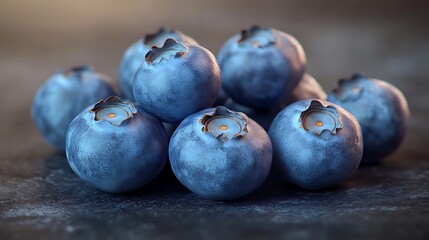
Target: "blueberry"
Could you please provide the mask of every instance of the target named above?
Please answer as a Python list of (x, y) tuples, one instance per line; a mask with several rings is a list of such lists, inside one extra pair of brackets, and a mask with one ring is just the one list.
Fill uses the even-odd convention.
[(94, 187), (107, 192), (118, 193), (135, 190), (142, 187), (159, 174), (166, 162), (168, 151), (168, 141), (164, 127), (160, 121), (146, 112), (130, 103), (123, 102), (117, 97), (109, 97), (85, 109), (71, 123), (67, 133), (66, 144), (66, 153), (69, 164), (75, 173), (82, 179)]
[(86, 66), (80, 66), (63, 72), (59, 72), (51, 76), (38, 90), (34, 98), (31, 112), (32, 118), (39, 130), (46, 139), (60, 151), (65, 151), (65, 141), (67, 128), (74, 117), (87, 107), (95, 102), (115, 94), (111, 86), (107, 77), (93, 71), (92, 67)]
[(119, 85), (122, 92), (124, 96), (132, 101), (134, 101), (132, 86), (134, 79), (135, 74), (140, 66), (142, 65), (145, 60), (145, 56), (152, 46), (161, 47), (165, 40), (169, 38), (175, 38), (179, 43), (197, 44), (197, 42), (193, 39), (179, 31), (164, 28), (160, 28), (157, 32), (150, 34), (145, 35), (144, 37), (133, 44), (127, 49), (123, 55), (119, 68)]
[(394, 152), (399, 146), (405, 137), (409, 121), (409, 111), (406, 99), (398, 89), (390, 84), (384, 81), (367, 77), (361, 74), (356, 74), (349, 79), (340, 80), (338, 88), (329, 93), (328, 100), (342, 106), (355, 116), (361, 127), (364, 140), (364, 154), (362, 164), (372, 164), (380, 162), (383, 158)]
[(133, 87), (134, 95), (136, 102), (140, 104), (149, 112), (164, 122), (172, 123), (179, 122), (189, 115), (205, 108), (210, 107), (214, 104), (220, 88), (220, 71), (214, 56), (206, 49), (198, 45), (186, 44), (182, 44), (173, 39), (167, 39), (162, 48), (154, 47), (147, 53), (145, 62), (137, 71)]
[(220, 107), (207, 109), (189, 116), (181, 123), (174, 133), (170, 141), (169, 150), (170, 161), (173, 172), (180, 182), (194, 193), (208, 199), (217, 200), (228, 200), (238, 198), (251, 192), (261, 185), (268, 175), (272, 160), (272, 148), (270, 140), (266, 132), (255, 122), (242, 113), (231, 111), (221, 105)]
[(294, 37), (278, 30), (254, 26), (249, 29), (245, 30), (229, 39), (222, 48), (218, 56), (218, 60), (222, 74), (223, 87), (228, 95), (235, 101), (243, 105), (255, 108), (268, 108), (278, 103), (285, 97), (290, 94), (304, 74), (306, 59), (302, 47)]
[(261, 125), (267, 132), (273, 120), (276, 116), (283, 108), (292, 103), (300, 100), (313, 99), (320, 99), (324, 100), (327, 96), (326, 94), (318, 82), (309, 74), (305, 74), (298, 84), (294, 89), (291, 94), (287, 96), (283, 101), (278, 104), (269, 108), (261, 109), (247, 107), (236, 102), (229, 98), (224, 104), (227, 108), (244, 113), (251, 118)]
[(275, 118), (269, 130), (269, 135), (272, 141), (274, 154), (273, 167), (289, 181), (304, 188), (311, 189), (319, 189), (331, 187), (343, 181), (352, 175), (358, 167), (363, 153), (363, 146), (361, 130), (357, 120), (348, 112), (342, 108), (332, 103), (321, 100), (303, 100), (294, 103), (282, 110)]

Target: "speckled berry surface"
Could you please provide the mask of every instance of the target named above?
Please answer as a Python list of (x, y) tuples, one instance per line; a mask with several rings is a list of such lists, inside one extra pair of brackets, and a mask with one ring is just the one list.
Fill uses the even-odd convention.
[(169, 151), (170, 162), (175, 175), (181, 183), (193, 192), (205, 198), (215, 200), (229, 200), (241, 197), (253, 191), (263, 183), (270, 171), (272, 159), (272, 145), (267, 133), (255, 122), (242, 113), (232, 111), (224, 107), (218, 107), (201, 111), (186, 118), (177, 128), (170, 140)]
[(328, 101), (331, 101), (343, 107), (352, 113), (357, 119), (362, 129), (364, 140), (364, 151), (363, 164), (373, 164), (378, 163), (391, 154), (399, 147), (407, 132), (409, 123), (410, 113), (407, 101), (400, 90), (386, 81), (370, 78), (361, 74), (355, 74), (349, 79), (340, 80), (338, 88), (334, 89), (328, 96)]
[(65, 146), (66, 132), (71, 121), (84, 109), (95, 102), (115, 94), (109, 79), (105, 76), (94, 71), (94, 69), (87, 65), (72, 68), (63, 72), (59, 72), (53, 75), (40, 87), (35, 95), (31, 111), (31, 115), (35, 124), (43, 136), (56, 148), (61, 151), (65, 151)]
[(267, 108), (278, 103), (285, 97), (290, 94), (301, 79), (304, 73), (306, 64), (306, 59), (304, 51), (300, 43), (292, 36), (282, 31), (270, 28), (255, 26), (248, 28), (228, 39), (221, 49), (217, 57), (222, 74), (223, 88), (229, 96), (239, 103), (246, 106), (256, 108)]
[(154, 46), (161, 47), (166, 39), (173, 38), (180, 42), (184, 42), (188, 43), (197, 44), (195, 40), (188, 36), (177, 30), (170, 29), (164, 28), (160, 28), (158, 31), (151, 33), (146, 34), (145, 36), (137, 41), (127, 48), (123, 55), (118, 69), (119, 73), (119, 77), (118, 81), (123, 97), (134, 101), (134, 97), (132, 88), (135, 75), (138, 69), (143, 63), (145, 61), (145, 57), (148, 51)]
[(274, 156), (273, 170), (279, 172), (284, 179), (304, 188), (314, 190), (328, 188), (336, 185), (344, 181), (355, 173), (361, 161), (363, 153), (363, 139), (361, 129), (356, 119), (349, 112), (335, 104), (321, 100), (303, 100), (294, 103), (282, 110), (275, 118), (269, 129), (269, 134), (273, 144)]
[(134, 100), (146, 110), (164, 122), (173, 123), (178, 123), (189, 115), (211, 106), (215, 103), (221, 85), (220, 70), (214, 56), (210, 51), (199, 45), (180, 43), (170, 37), (164, 43), (162, 47), (153, 47), (146, 56), (146, 60), (137, 71), (133, 85)]
[(71, 168), (82, 180), (96, 188), (106, 192), (119, 193), (136, 190), (144, 186), (159, 174), (166, 162), (168, 153), (168, 139), (164, 127), (160, 121), (140, 108), (135, 106), (131, 103), (123, 102), (118, 97), (111, 97), (95, 104), (82, 111), (72, 122), (67, 132), (66, 145), (66, 155)]

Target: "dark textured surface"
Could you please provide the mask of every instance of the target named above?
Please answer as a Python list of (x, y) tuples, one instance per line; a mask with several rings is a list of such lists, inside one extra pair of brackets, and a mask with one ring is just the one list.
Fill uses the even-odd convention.
[[(238, 238), (261, 239), (274, 238), (295, 239), (429, 239), (429, 129), (428, 120), (429, 34), (427, 30), (427, 4), (423, 1), (284, 1), (204, 1), (191, 0), (168, 2), (163, 0), (133, 1), (94, 1), (2, 0), (0, 4), (0, 136), (0, 239), (82, 239), (86, 238), (113, 239), (171, 238), (192, 239)], [(151, 185), (134, 194), (112, 195), (97, 191), (84, 184), (70, 169), (64, 157), (56, 154), (37, 131), (30, 119), (30, 106), (36, 89), (59, 67), (65, 68), (86, 63), (92, 64), (97, 70), (116, 78), (119, 61), (124, 50), (145, 33), (154, 31), (160, 26), (176, 28), (191, 36), (216, 54), (226, 39), (238, 31), (255, 23), (280, 29), (295, 36), (302, 44), (307, 54), (308, 70), (326, 90), (333, 89), (339, 77), (348, 77), (355, 72), (364, 72), (369, 76), (389, 81), (403, 91), (409, 102), (412, 117), (408, 134), (401, 148), (380, 165), (362, 168), (349, 180), (337, 188), (314, 192), (302, 190), (289, 185), (265, 184), (258, 191), (243, 199), (231, 202), (213, 202), (200, 199), (181, 186), (167, 171)]]
[(83, 183), (69, 168), (64, 157), (54, 156), (46, 158), (33, 159), (31, 164), (24, 160), (16, 160), (12, 168), (9, 164), (8, 173), (2, 172), (2, 207), (0, 227), (0, 239), (6, 239), (12, 236), (16, 238), (72, 238), (77, 239), (82, 237), (117, 238), (125, 237), (130, 238), (148, 239), (152, 237), (167, 238), (171, 237), (186, 239), (191, 235), (199, 238), (242, 237), (260, 239), (272, 236), (301, 239), (331, 239), (336, 238), (367, 239), (423, 239), (428, 236), (427, 226), (429, 222), (429, 185), (428, 180), (429, 164), (411, 161), (406, 164), (393, 162), (380, 166), (362, 168), (351, 180), (338, 187), (324, 191), (306, 191), (287, 185), (276, 185), (268, 183), (246, 198), (231, 202), (215, 202), (201, 199), (192, 194), (179, 184), (168, 171), (146, 188), (136, 193), (123, 195), (113, 195), (97, 191)]

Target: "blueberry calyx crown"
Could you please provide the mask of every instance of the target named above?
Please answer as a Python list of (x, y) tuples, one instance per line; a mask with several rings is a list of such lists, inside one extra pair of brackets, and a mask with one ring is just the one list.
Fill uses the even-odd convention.
[(366, 80), (368, 80), (368, 77), (363, 74), (358, 73), (351, 75), (353, 76), (349, 79), (340, 79), (338, 85), (338, 87), (333, 90), (333, 92), (336, 96), (338, 100), (345, 102), (346, 101), (350, 101), (355, 100), (359, 98), (363, 92), (365, 88), (364, 87)]
[(160, 47), (153, 46), (150, 51), (146, 54), (145, 59), (149, 64), (152, 64), (159, 63), (163, 61), (182, 56), (183, 54), (187, 52), (187, 48), (174, 39), (173, 38), (169, 38), (165, 41), (163, 46), (159, 48)]
[(324, 131), (329, 131), (333, 134), (336, 134), (337, 130), (342, 128), (342, 123), (338, 112), (336, 108), (332, 106), (324, 106), (320, 101), (316, 100), (312, 100), (309, 106), (306, 110), (301, 113), (300, 119), (301, 125), (306, 132), (313, 132), (316, 136), (321, 134)]
[(203, 125), (202, 131), (211, 133), (215, 137), (224, 142), (232, 139), (236, 137), (241, 137), (248, 133), (247, 125), (248, 123), (248, 118), (244, 113), (232, 111), (225, 107), (221, 106), (216, 107), (214, 111), (205, 115), (205, 116), (200, 119), (200, 123)]
[(104, 120), (115, 126), (121, 125), (124, 121), (133, 117), (133, 115), (137, 113), (137, 110), (134, 105), (130, 102), (123, 102), (119, 97), (115, 96), (111, 96), (104, 100), (99, 100), (90, 111), (95, 113), (94, 121), (100, 121)]
[(256, 25), (251, 27), (251, 28), (247, 30), (243, 30), (241, 33), (241, 37), (238, 41), (239, 46), (240, 45), (250, 45), (250, 46), (262, 48), (273, 44), (276, 42), (276, 38), (273, 33), (272, 29), (268, 28), (262, 28)]
[(149, 45), (150, 47), (155, 46), (157, 46), (163, 43), (164, 42), (159, 42), (163, 40), (161, 39), (166, 39), (168, 35), (169, 36), (176, 35), (176, 31), (162, 27), (157, 30), (156, 32), (148, 34), (145, 35), (142, 40), (144, 45)]
[(91, 66), (87, 65), (83, 65), (79, 66), (73, 67), (62, 72), (62, 73), (65, 77), (69, 77), (73, 75), (78, 77), (81, 78), (82, 78), (82, 75), (87, 72), (92, 72), (93, 70), (93, 68)]

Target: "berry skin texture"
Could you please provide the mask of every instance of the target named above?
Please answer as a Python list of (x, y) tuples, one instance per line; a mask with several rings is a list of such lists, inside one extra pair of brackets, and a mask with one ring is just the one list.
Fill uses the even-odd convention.
[(189, 116), (181, 123), (174, 133), (170, 141), (169, 150), (170, 161), (174, 174), (183, 185), (196, 194), (204, 198), (214, 200), (229, 200), (241, 197), (251, 192), (260, 186), (266, 178), (270, 170), (272, 159), (272, 149), (271, 142), (267, 134), (258, 124), (241, 113), (231, 111), (224, 107), (220, 107), (207, 109)]
[(292, 36), (278, 30), (254, 26), (249, 29), (244, 31), (240, 34), (235, 35), (227, 41), (219, 52), (218, 59), (222, 74), (222, 86), (230, 97), (239, 104), (254, 108), (268, 108), (281, 102), (286, 96), (290, 95), (292, 91), (302, 77), (305, 71), (306, 61), (304, 50), (298, 41)]
[(171, 123), (179, 122), (189, 115), (201, 110), (212, 106), (216, 100), (220, 87), (221, 82), (220, 75), (220, 70), (213, 55), (206, 49), (198, 45), (186, 44), (181, 44), (173, 39), (167, 39), (162, 48), (154, 47), (147, 53), (145, 61), (136, 74), (133, 88), (135, 100), (149, 112), (164, 122)]
[(140, 66), (142, 65), (145, 60), (145, 56), (150, 49), (154, 46), (161, 47), (165, 40), (169, 38), (175, 38), (179, 43), (197, 44), (197, 42), (193, 39), (179, 31), (160, 28), (157, 32), (150, 34), (146, 35), (141, 39), (132, 44), (124, 53), (121, 61), (119, 67), (119, 85), (121, 90), (124, 97), (134, 102), (134, 99), (132, 87), (134, 79), (135, 74)]
[(166, 162), (168, 151), (168, 140), (164, 127), (160, 121), (146, 112), (130, 103), (123, 102), (117, 97), (110, 97), (85, 109), (71, 123), (67, 133), (66, 146), (66, 155), (71, 168), (82, 179), (94, 187), (103, 191), (114, 193), (121, 193), (135, 190), (144, 186), (159, 174)]
[(38, 90), (34, 98), (31, 113), (32, 118), (40, 132), (58, 151), (65, 151), (65, 141), (67, 128), (76, 115), (78, 115), (82, 110), (95, 102), (116, 94), (111, 86), (107, 77), (98, 73), (94, 72), (92, 68), (88, 66), (79, 66), (63, 72), (59, 72), (51, 76)]
[(328, 100), (341, 106), (346, 109), (356, 117), (361, 127), (364, 140), (364, 155), (362, 161), (363, 164), (375, 164), (391, 154), (399, 147), (405, 136), (409, 123), (410, 114), (407, 102), (401, 91), (392, 85), (384, 81), (367, 77), (360, 74), (356, 74), (347, 80), (340, 80), (338, 88), (331, 92), (328, 96)]
[(363, 152), (363, 144), (361, 130), (357, 121), (352, 115), (342, 108), (332, 103), (321, 100), (303, 100), (294, 103), (282, 110), (275, 118), (270, 128), (269, 133), (273, 146), (274, 157), (273, 158), (273, 168), (288, 181), (293, 183), (303, 188), (314, 190), (328, 188), (340, 183), (352, 175), (357, 169), (361, 160)]

